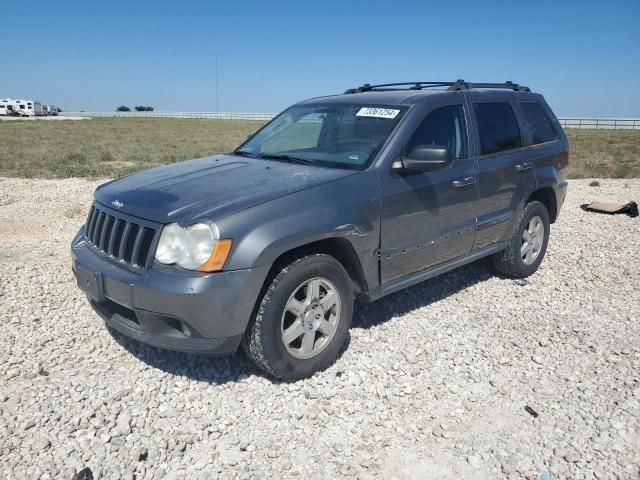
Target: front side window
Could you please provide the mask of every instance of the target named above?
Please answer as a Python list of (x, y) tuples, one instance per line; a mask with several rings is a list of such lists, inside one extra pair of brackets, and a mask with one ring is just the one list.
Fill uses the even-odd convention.
[(478, 103), (474, 104), (474, 109), (477, 122), (480, 140), (481, 155), (493, 154), (522, 147), (520, 131), (515, 115), (511, 106), (508, 102), (497, 102), (495, 103)]
[(520, 106), (526, 121), (527, 129), (530, 135), (532, 145), (535, 145), (550, 142), (558, 139), (557, 134), (548, 116), (540, 104), (536, 102), (521, 102)]
[(363, 169), (367, 167), (384, 144), (407, 109), (403, 106), (357, 105), (348, 104), (319, 103), (293, 106), (274, 119), (237, 149), (234, 153), (267, 159), (277, 157), (284, 160), (298, 160), (308, 163), (323, 166), (356, 169)]
[(460, 105), (452, 105), (438, 108), (430, 112), (425, 118), (415, 132), (405, 148), (405, 155), (408, 155), (415, 148), (419, 146), (434, 146), (446, 148), (450, 152), (451, 158), (458, 159), (467, 157), (467, 140), (465, 120), (463, 107)]

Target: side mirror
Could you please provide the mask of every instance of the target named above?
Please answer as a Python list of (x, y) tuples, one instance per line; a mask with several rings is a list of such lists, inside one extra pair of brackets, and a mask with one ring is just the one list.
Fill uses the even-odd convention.
[(452, 157), (448, 149), (440, 146), (426, 145), (421, 145), (414, 148), (407, 157), (402, 157), (392, 163), (392, 170), (399, 173), (415, 173), (436, 170), (447, 166), (452, 162)]

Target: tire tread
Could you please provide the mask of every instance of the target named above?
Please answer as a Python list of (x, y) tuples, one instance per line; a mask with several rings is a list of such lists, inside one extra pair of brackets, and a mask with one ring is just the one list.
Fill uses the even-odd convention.
[[(523, 224), (530, 215), (532, 211), (542, 207), (547, 213), (547, 221), (545, 225), (545, 234), (548, 240), (549, 232), (548, 212), (544, 204), (538, 201), (533, 201), (526, 204), (522, 210), (511, 238), (509, 241), (509, 246), (504, 250), (495, 254), (491, 257), (494, 268), (499, 272), (505, 275), (516, 278), (524, 278), (536, 271), (530, 272), (518, 257), (520, 255), (521, 239), (520, 231)], [(541, 262), (546, 252), (546, 243), (545, 250), (542, 255), (540, 260)]]
[[(276, 267), (273, 274), (267, 279), (268, 286), (264, 292), (259, 305), (255, 314), (250, 322), (242, 341), (242, 345), (246, 354), (257, 366), (276, 378), (284, 379), (284, 377), (278, 374), (264, 354), (263, 343), (265, 339), (266, 321), (265, 316), (267, 307), (271, 302), (277, 288), (288, 273), (299, 264), (308, 261), (313, 258), (322, 259), (326, 258), (337, 262), (334, 258), (325, 254), (314, 253), (310, 254), (299, 254), (284, 258)], [(323, 366), (327, 366), (336, 361), (340, 351), (323, 362)]]

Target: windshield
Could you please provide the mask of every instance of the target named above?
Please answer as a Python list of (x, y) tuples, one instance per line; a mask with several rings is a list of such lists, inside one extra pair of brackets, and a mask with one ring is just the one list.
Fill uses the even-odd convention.
[(383, 145), (408, 107), (394, 106), (373, 106), (342, 104), (305, 104), (293, 106), (275, 118), (236, 150), (235, 153), (279, 160), (315, 164), (323, 166), (358, 169), (366, 168)]

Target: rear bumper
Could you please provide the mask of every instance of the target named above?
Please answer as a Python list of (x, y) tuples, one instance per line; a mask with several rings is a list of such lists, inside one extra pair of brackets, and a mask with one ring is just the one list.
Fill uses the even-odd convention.
[(568, 186), (568, 181), (563, 181), (565, 182), (561, 182), (556, 190), (556, 206), (557, 206), (555, 219), (557, 219), (559, 215), (567, 194)]
[[(104, 320), (106, 325), (133, 339), (164, 349), (207, 355), (221, 355), (233, 353), (238, 347), (269, 269), (268, 266), (250, 269), (205, 274), (156, 265), (140, 273), (132, 272), (95, 253), (84, 241), (84, 230), (82, 228), (72, 243), (71, 250), (74, 271), (80, 288), (88, 294), (91, 306)], [(85, 284), (88, 275), (100, 287), (89, 288)]]

